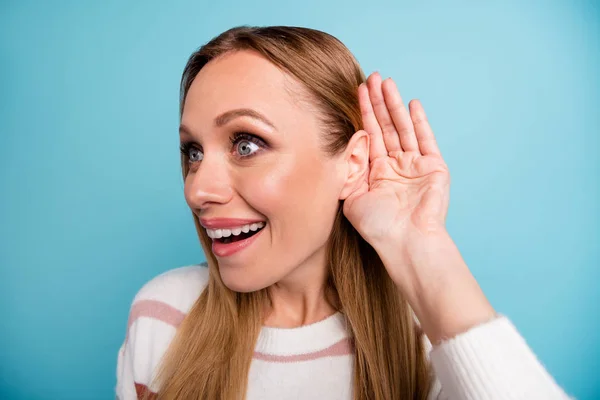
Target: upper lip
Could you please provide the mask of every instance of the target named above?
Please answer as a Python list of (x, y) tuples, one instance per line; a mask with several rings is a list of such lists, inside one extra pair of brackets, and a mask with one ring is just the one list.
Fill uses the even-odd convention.
[(214, 229), (233, 228), (253, 223), (264, 222), (264, 220), (258, 219), (227, 218), (200, 218), (199, 220), (201, 225), (205, 228), (210, 229)]

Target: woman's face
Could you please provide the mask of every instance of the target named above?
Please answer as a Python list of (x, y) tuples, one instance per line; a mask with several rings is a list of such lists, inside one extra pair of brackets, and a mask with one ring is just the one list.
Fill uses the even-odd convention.
[(305, 90), (300, 83), (257, 54), (247, 50), (228, 54), (207, 64), (195, 78), (185, 100), (181, 124), (182, 150), (189, 160), (189, 172), (185, 180), (185, 198), (212, 240), (212, 250), (217, 259), (222, 280), (232, 290), (242, 292), (259, 290), (275, 283), (306, 278), (325, 266), (325, 246), (331, 231), (345, 179), (339, 156), (333, 157), (323, 150), (323, 132), (315, 109), (307, 102)]

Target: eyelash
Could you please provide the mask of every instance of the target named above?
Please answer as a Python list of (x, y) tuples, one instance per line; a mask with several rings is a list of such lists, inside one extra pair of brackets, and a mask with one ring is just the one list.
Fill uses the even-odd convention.
[[(234, 146), (243, 140), (251, 142), (262, 148), (267, 147), (267, 143), (257, 136), (246, 132), (235, 132), (230, 138), (230, 142), (232, 146)], [(193, 148), (203, 151), (201, 147), (196, 144), (192, 142), (183, 142), (180, 146), (180, 151), (183, 156), (187, 159), (189, 158), (189, 151)], [(248, 156), (238, 156), (241, 158), (249, 158), (257, 154), (260, 151), (258, 151)]]
[[(239, 142), (243, 140), (254, 143), (258, 146), (262, 148), (266, 147), (266, 143), (258, 137), (252, 134), (245, 132), (235, 132), (230, 138), (231, 145), (236, 146)], [(248, 158), (258, 153), (254, 153), (249, 156), (241, 156), (244, 158)]]
[(189, 156), (189, 152), (192, 148), (196, 148), (198, 147), (191, 142), (182, 142), (180, 145), (180, 151), (183, 157), (184, 156), (187, 160)]

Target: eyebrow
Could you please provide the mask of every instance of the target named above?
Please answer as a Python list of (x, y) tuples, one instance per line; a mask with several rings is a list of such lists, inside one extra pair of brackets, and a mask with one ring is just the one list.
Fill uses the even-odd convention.
[[(233, 120), (240, 117), (249, 117), (257, 120), (261, 122), (274, 129), (276, 129), (275, 125), (268, 119), (263, 115), (257, 111), (247, 108), (242, 108), (238, 109), (234, 109), (223, 113), (216, 117), (214, 121), (216, 127), (221, 127), (227, 124)], [(182, 124), (179, 129), (180, 133), (184, 133), (191, 136), (191, 130), (186, 126)]]
[(215, 118), (215, 126), (220, 127), (224, 126), (231, 121), (237, 118), (244, 116), (252, 118), (258, 120), (274, 129), (275, 129), (275, 125), (270, 121), (263, 115), (257, 111), (247, 108), (239, 108), (241, 109), (236, 109), (225, 112)]

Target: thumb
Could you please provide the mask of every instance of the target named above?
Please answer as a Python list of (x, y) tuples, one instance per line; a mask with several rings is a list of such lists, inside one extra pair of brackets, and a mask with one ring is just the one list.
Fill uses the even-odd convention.
[(362, 196), (369, 191), (368, 181), (365, 179), (360, 181), (360, 183), (355, 189), (344, 201), (343, 210), (347, 217), (349, 212), (351, 213), (355, 205), (357, 199), (358, 199)]

